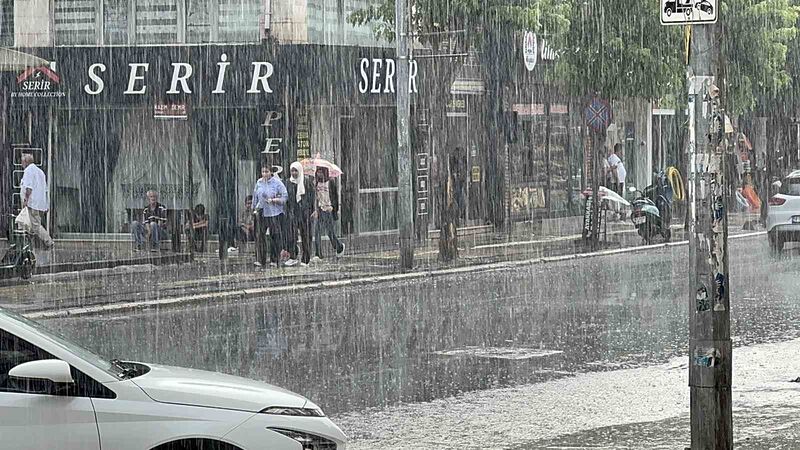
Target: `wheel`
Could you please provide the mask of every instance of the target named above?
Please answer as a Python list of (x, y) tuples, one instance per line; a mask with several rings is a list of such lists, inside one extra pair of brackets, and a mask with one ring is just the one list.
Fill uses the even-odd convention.
[(35, 266), (35, 261), (32, 261), (31, 258), (26, 256), (21, 262), (18, 268), (20, 278), (27, 280), (32, 276)]
[(784, 245), (784, 241), (777, 233), (771, 232), (767, 234), (771, 253), (776, 256), (781, 254), (783, 250)]
[(671, 8), (667, 8), (665, 11), (665, 12), (667, 16), (667, 17), (671, 17), (672, 13), (672, 12)]

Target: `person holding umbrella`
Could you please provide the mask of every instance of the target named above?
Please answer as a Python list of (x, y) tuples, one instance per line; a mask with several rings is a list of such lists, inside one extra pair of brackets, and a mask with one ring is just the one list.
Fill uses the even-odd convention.
[(288, 249), (290, 256), (286, 262), (286, 266), (293, 266), (297, 264), (298, 248), (298, 231), (302, 242), (302, 254), (301, 263), (307, 266), (311, 257), (311, 246), (312, 216), (315, 207), (316, 195), (313, 177), (304, 176), (303, 164), (297, 160), (290, 165), (290, 178), (287, 184), (288, 198), (287, 206), (288, 226)]
[(285, 217), (284, 212), (288, 197), (287, 189), (278, 176), (273, 173), (273, 166), (266, 164), (261, 167), (261, 178), (257, 180), (253, 195), (255, 207), (254, 212), (256, 216), (256, 260), (254, 264), (258, 267), (266, 267), (266, 231), (269, 230), (271, 238), (270, 253), (270, 261), (280, 267), (281, 258), (287, 255), (285, 239)]
[(322, 165), (316, 165), (314, 187), (316, 198), (316, 206), (311, 218), (316, 219), (315, 230), (315, 259), (322, 259), (321, 244), (321, 231), (325, 231), (338, 257), (343, 255), (345, 248), (344, 244), (337, 238), (335, 231), (335, 221), (338, 220), (339, 201), (338, 192), (338, 185), (330, 176), (330, 169)]

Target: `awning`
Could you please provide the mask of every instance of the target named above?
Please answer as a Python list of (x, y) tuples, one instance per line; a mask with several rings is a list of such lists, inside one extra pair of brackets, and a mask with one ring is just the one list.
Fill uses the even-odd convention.
[(18, 72), (30, 67), (34, 67), (49, 66), (49, 62), (41, 58), (32, 55), (7, 48), (0, 47), (0, 72)]

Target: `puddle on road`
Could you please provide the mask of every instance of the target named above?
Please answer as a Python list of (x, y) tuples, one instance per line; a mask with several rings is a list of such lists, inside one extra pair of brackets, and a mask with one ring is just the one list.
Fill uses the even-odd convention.
[(472, 346), (468, 346), (463, 348), (432, 352), (435, 354), (445, 356), (456, 356), (454, 357), (468, 356), (491, 359), (514, 360), (527, 360), (535, 358), (541, 358), (560, 354), (564, 351), (555, 350), (524, 348), (483, 347)]

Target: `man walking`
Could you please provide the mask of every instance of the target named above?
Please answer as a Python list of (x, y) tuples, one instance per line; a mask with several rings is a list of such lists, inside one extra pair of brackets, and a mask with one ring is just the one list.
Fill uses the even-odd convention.
[(152, 190), (147, 192), (148, 205), (143, 209), (142, 214), (141, 221), (135, 220), (131, 223), (131, 232), (137, 250), (142, 250), (145, 242), (145, 238), (148, 238), (151, 252), (156, 252), (160, 250), (160, 241), (166, 234), (167, 210), (163, 205), (158, 202), (158, 194)]
[(320, 166), (316, 171), (315, 176), (316, 208), (311, 218), (316, 219), (315, 234), (315, 258), (322, 259), (321, 244), (321, 232), (324, 230), (328, 236), (337, 256), (343, 255), (345, 248), (344, 244), (340, 242), (335, 233), (335, 221), (337, 220), (339, 206), (338, 191), (338, 187), (334, 180), (330, 180), (328, 169)]
[(41, 240), (44, 244), (46, 249), (52, 249), (54, 242), (41, 222), (42, 215), (49, 210), (49, 202), (47, 194), (47, 183), (45, 174), (34, 162), (34, 158), (32, 154), (25, 153), (21, 155), (21, 162), (24, 169), (24, 173), (21, 182), (20, 193), (23, 208), (28, 208), (31, 221), (31, 232)]
[[(621, 143), (615, 144), (613, 153), (608, 158), (608, 164), (612, 175), (612, 179), (614, 180), (612, 189), (617, 193), (624, 198), (625, 194), (624, 190), (626, 174), (626, 170), (622, 160), (623, 155)], [(619, 220), (624, 220), (624, 215), (621, 205), (618, 205)]]
[(271, 238), (270, 253), (270, 261), (278, 266), (286, 253), (285, 232), (285, 217), (284, 212), (288, 194), (285, 186), (279, 177), (274, 173), (272, 165), (266, 164), (261, 167), (261, 178), (257, 180), (253, 195), (257, 214), (256, 221), (256, 258), (255, 267), (266, 267), (266, 231), (269, 230)]

